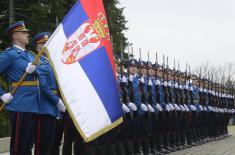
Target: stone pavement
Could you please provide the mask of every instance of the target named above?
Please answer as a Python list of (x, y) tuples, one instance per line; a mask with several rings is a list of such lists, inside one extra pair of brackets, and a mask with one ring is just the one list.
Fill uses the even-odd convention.
[(235, 155), (235, 126), (229, 126), (229, 134), (233, 136), (231, 136), (227, 138), (222, 140), (214, 141), (197, 146), (183, 150), (178, 151), (168, 154), (171, 155)]
[[(225, 139), (211, 142), (207, 143), (197, 146), (183, 150), (178, 151), (168, 154), (171, 155), (235, 155), (235, 126), (229, 126), (229, 133), (231, 136)], [(9, 155), (9, 153), (7, 152), (5, 153), (0, 153), (0, 155)], [(3, 143), (0, 143), (0, 147), (1, 145)]]

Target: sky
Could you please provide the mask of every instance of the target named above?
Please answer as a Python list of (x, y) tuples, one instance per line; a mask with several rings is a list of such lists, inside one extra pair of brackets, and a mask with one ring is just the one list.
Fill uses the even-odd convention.
[(155, 62), (155, 54), (157, 50), (159, 56), (158, 58), (161, 64), (163, 53), (169, 57), (169, 62), (170, 66), (173, 66), (173, 60), (175, 59), (180, 62), (181, 69), (185, 67), (186, 62), (190, 63), (191, 67), (194, 68), (208, 61), (212, 65), (224, 65), (230, 61), (235, 66), (235, 0), (143, 0), (120, 0), (120, 7), (125, 7), (124, 14), (128, 21), (127, 26), (129, 29), (126, 33), (129, 42), (133, 43), (134, 54), (136, 58), (139, 58), (139, 48), (141, 48), (143, 60), (147, 60), (147, 54), (149, 50), (151, 62)]

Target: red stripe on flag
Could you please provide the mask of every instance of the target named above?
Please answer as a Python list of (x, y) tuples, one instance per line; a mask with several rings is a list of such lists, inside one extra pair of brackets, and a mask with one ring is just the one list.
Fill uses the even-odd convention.
[[(103, 13), (105, 16), (106, 18), (106, 15), (103, 4), (102, 0), (95, 0), (91, 1), (85, 0), (80, 0), (81, 3), (87, 15), (93, 24), (97, 19), (97, 17), (99, 13)], [(109, 35), (109, 39), (101, 39), (101, 42), (104, 46), (108, 55), (110, 62), (111, 66), (112, 64), (112, 69), (115, 76), (116, 76), (116, 71), (114, 63), (112, 48), (111, 40)], [(107, 28), (107, 33), (110, 34), (108, 29)]]

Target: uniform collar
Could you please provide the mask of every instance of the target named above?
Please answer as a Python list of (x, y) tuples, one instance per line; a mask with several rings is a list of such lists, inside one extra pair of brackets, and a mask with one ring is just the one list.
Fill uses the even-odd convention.
[(23, 49), (23, 48), (16, 45), (12, 45), (15, 47), (21, 50), (21, 51), (25, 51), (25, 49)]

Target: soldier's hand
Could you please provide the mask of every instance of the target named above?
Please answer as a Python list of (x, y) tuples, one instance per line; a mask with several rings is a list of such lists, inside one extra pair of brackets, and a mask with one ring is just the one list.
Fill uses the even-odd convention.
[(196, 107), (194, 105), (190, 105), (190, 109), (193, 111), (196, 111)]
[(59, 101), (56, 106), (58, 106), (56, 107), (60, 110), (58, 111), (65, 112), (66, 110), (66, 108), (62, 100), (60, 98)]
[(169, 106), (172, 111), (175, 109), (173, 105), (170, 103), (169, 102)]
[(122, 108), (125, 113), (129, 113), (130, 111), (130, 110), (126, 104), (122, 103)]
[(174, 109), (175, 107), (176, 111), (180, 111), (182, 109), (176, 104), (174, 104)]
[(185, 104), (184, 103), (184, 107), (187, 112), (189, 111), (189, 109), (187, 105)]
[(184, 112), (185, 111), (185, 107), (182, 105), (178, 105), (180, 106), (180, 110)]
[(148, 108), (145, 104), (141, 103), (141, 110), (146, 111), (144, 112), (148, 111)]
[(168, 104), (165, 106), (165, 110), (169, 112), (170, 110), (171, 112), (171, 109)]
[(160, 111), (160, 113), (163, 109), (160, 104), (157, 103), (156, 105), (156, 109)]
[(128, 104), (129, 108), (133, 111), (136, 111), (137, 109), (136, 105), (134, 103), (130, 102)]
[(155, 111), (153, 107), (149, 104), (147, 105), (149, 110), (149, 111), (153, 113)]
[(28, 63), (28, 66), (26, 68), (26, 72), (29, 74), (33, 73), (35, 71), (36, 67), (35, 65), (32, 65), (32, 63)]
[(0, 97), (3, 102), (7, 104), (11, 102), (13, 100), (13, 96), (9, 93), (6, 93), (4, 94)]

